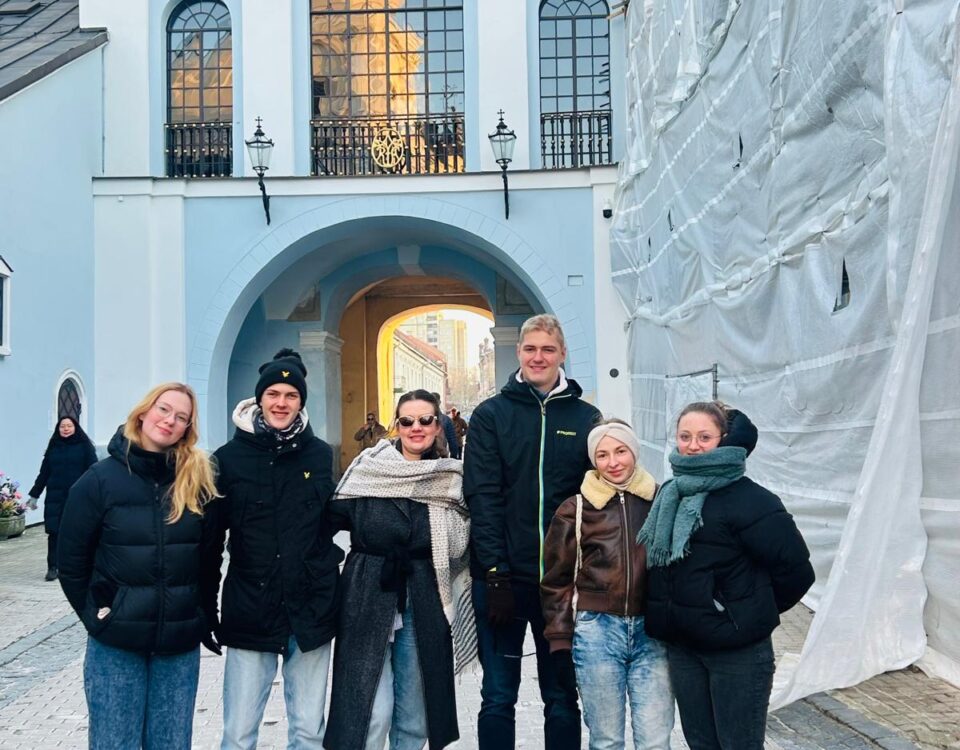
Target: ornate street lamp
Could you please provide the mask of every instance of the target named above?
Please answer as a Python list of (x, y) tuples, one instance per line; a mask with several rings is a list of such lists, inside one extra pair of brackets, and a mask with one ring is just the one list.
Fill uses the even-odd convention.
[(499, 121), (494, 132), (488, 135), (495, 159), (501, 168), (504, 188), (505, 218), (509, 220), (509, 202), (507, 168), (512, 159), (517, 137), (514, 131), (509, 130), (503, 119), (504, 110), (499, 110)]
[(252, 139), (245, 141), (252, 167), (258, 176), (259, 188), (262, 194), (263, 203), (267, 224), (270, 225), (269, 197), (266, 191), (263, 177), (265, 172), (269, 169), (269, 165), (274, 143), (271, 139), (266, 138), (261, 126), (262, 121), (260, 117), (256, 117), (256, 129)]

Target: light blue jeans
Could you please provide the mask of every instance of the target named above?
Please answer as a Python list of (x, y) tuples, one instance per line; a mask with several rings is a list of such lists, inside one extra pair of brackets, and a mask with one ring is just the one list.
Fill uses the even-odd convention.
[(89, 749), (101, 750), (190, 750), (199, 671), (199, 647), (183, 654), (165, 656), (141, 654), (107, 646), (88, 636), (83, 670), (85, 695), (89, 713)]
[(403, 627), (394, 632), (394, 642), (387, 645), (383, 666), (374, 701), (365, 750), (382, 750), (389, 734), (389, 750), (420, 750), (427, 744), (428, 732), (424, 690), (417, 646), (412, 604), (409, 603), (402, 617)]
[[(220, 750), (252, 750), (256, 748), (259, 728), (277, 669), (278, 654), (228, 647), (224, 675), (224, 734)], [(321, 748), (325, 725), (324, 710), (331, 649), (330, 643), (308, 652), (303, 652), (298, 648), (295, 638), (291, 636), (287, 653), (283, 658), (282, 668), (285, 704), (288, 723), (288, 749), (293, 750)]]
[(625, 728), (626, 704), (629, 700), (635, 750), (669, 750), (671, 733), (674, 722), (674, 702), (664, 644), (648, 637), (645, 632), (643, 617), (624, 617), (603, 613), (584, 611), (577, 614), (572, 651), (589, 739), (589, 750), (620, 750), (625, 747)]

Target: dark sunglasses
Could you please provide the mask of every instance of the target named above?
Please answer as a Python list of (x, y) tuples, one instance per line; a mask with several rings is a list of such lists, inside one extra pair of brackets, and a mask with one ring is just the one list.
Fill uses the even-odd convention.
[(409, 416), (404, 416), (398, 417), (397, 421), (400, 426), (408, 428), (414, 425), (417, 420), (421, 426), (427, 427), (437, 420), (436, 415), (428, 414), (430, 415), (422, 415), (416, 418)]

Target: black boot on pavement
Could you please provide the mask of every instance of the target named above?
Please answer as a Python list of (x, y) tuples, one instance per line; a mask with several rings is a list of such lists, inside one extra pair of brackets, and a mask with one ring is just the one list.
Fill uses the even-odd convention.
[(45, 581), (52, 581), (58, 579), (58, 569), (54, 567), (50, 567), (47, 572), (45, 576)]

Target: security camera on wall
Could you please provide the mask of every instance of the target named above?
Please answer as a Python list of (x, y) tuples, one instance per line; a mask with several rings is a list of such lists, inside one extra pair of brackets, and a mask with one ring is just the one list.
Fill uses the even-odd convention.
[(607, 219), (611, 218), (613, 214), (613, 210), (611, 201), (609, 199), (604, 202), (602, 209), (602, 214), (603, 218)]

